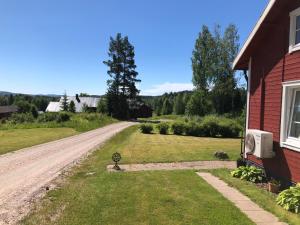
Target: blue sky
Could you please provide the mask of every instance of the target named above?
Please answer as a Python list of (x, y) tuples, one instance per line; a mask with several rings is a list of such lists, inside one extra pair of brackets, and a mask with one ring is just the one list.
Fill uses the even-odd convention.
[(142, 81), (139, 85), (142, 94), (157, 95), (167, 91), (177, 91), (192, 88), (191, 55), (195, 41), (203, 23), (213, 28), (216, 23), (220, 24), (224, 29), (229, 23), (234, 23), (238, 26), (241, 42), (243, 43), (251, 31), (266, 5), (268, 0), (140, 0), (28, 0), (24, 1), (14, 0), (0, 0), (0, 90), (32, 94), (61, 94), (66, 90), (69, 95), (82, 92), (93, 94), (104, 94), (106, 90), (107, 69), (102, 61), (107, 59), (107, 52), (110, 36), (114, 36), (118, 32), (128, 36), (131, 43), (135, 46), (137, 70)]

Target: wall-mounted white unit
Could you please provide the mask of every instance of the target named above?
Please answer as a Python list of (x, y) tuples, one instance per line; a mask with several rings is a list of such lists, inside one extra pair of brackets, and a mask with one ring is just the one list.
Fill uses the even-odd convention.
[(259, 158), (272, 158), (276, 155), (273, 151), (273, 134), (269, 132), (258, 130), (253, 129), (249, 129), (246, 133), (245, 142), (245, 152), (249, 154), (253, 154), (255, 156)]

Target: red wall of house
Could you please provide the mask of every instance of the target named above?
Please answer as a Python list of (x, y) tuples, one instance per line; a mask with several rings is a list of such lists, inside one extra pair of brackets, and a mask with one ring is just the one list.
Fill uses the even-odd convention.
[(269, 28), (268, 36), (263, 37), (258, 50), (252, 55), (251, 78), (250, 88), (249, 129), (259, 129), (272, 132), (274, 140), (274, 149), (276, 156), (271, 159), (258, 159), (252, 155), (248, 155), (247, 159), (263, 167), (270, 173), (295, 182), (300, 182), (300, 153), (292, 150), (280, 148), (280, 129), (281, 111), (282, 81), (300, 80), (300, 52), (288, 53), (289, 33), (289, 17), (288, 15), (290, 8)]

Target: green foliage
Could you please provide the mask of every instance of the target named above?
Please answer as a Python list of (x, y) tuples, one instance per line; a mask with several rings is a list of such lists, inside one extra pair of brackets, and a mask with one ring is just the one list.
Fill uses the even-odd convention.
[(204, 130), (202, 124), (201, 124), (191, 121), (192, 122), (188, 122), (185, 127), (185, 131), (186, 135), (192, 136), (196, 136), (199, 137), (204, 136)]
[(30, 111), (34, 118), (37, 118), (38, 116), (38, 111), (36, 106), (32, 104), (31, 107)]
[(48, 112), (40, 115), (39, 116), (37, 120), (37, 122), (41, 123), (52, 122), (56, 122), (60, 123), (65, 122), (70, 120), (71, 116), (69, 113), (65, 112)]
[(142, 133), (147, 134), (151, 134), (153, 130), (153, 125), (148, 123), (144, 123), (140, 125), (140, 129)]
[(207, 136), (211, 137), (215, 137), (219, 134), (220, 128), (219, 124), (220, 122), (219, 117), (210, 115), (212, 116), (208, 116), (204, 117), (202, 123), (203, 131), (206, 137)]
[(106, 98), (101, 98), (97, 105), (97, 112), (105, 114), (108, 113), (107, 104)]
[(65, 91), (62, 99), (61, 106), (62, 111), (63, 111), (67, 112), (69, 108), (68, 97), (67, 99), (67, 94)]
[(186, 113), (188, 116), (192, 116), (196, 115), (199, 116), (203, 116), (209, 112), (210, 110), (210, 105), (208, 101), (207, 97), (204, 91), (194, 91), (188, 103), (187, 102)]
[(55, 112), (47, 112), (45, 113), (44, 113), (38, 116), (37, 122), (42, 123), (51, 122), (56, 121), (59, 113)]
[(87, 131), (101, 127), (112, 123), (118, 121), (104, 114), (94, 113), (79, 113), (75, 114), (64, 112), (48, 112), (39, 115), (37, 119), (33, 118), (32, 114), (27, 112), (26, 116), (17, 114), (10, 118), (8, 122), (0, 125), (0, 130), (17, 129), (45, 128), (56, 128), (65, 127), (74, 128), (75, 130), (80, 132)]
[(141, 81), (137, 79), (138, 73), (136, 71), (134, 47), (129, 41), (127, 35), (123, 38), (119, 32), (115, 38), (110, 37), (110, 42), (108, 54), (109, 60), (102, 62), (109, 67), (107, 72), (110, 78), (107, 82), (108, 86), (107, 97), (107, 109), (110, 115), (119, 118), (124, 119), (128, 118), (129, 114), (128, 99), (135, 99), (138, 95), (139, 91), (136, 87), (136, 83)]
[(183, 135), (185, 132), (186, 127), (185, 123), (181, 122), (177, 122), (173, 123), (171, 127), (174, 134), (179, 135)]
[(8, 123), (16, 124), (21, 123), (30, 123), (34, 122), (35, 119), (31, 113), (14, 113), (9, 119)]
[(216, 42), (208, 27), (204, 25), (195, 43), (195, 46), (192, 55), (193, 83), (195, 87), (199, 90), (204, 91), (208, 90), (208, 86), (213, 77), (215, 73), (214, 67), (216, 59), (217, 54), (216, 53)]
[(238, 137), (242, 129), (242, 128), (237, 121), (230, 119), (229, 119), (224, 118), (219, 121), (219, 133), (221, 136), (226, 138), (231, 137)]
[[(245, 91), (241, 88), (237, 88), (237, 82), (235, 78), (235, 73), (231, 65), (238, 52), (239, 46), (239, 37), (236, 26), (231, 23), (225, 30), (223, 36), (220, 31), (220, 26), (217, 24), (212, 34), (207, 26), (203, 26), (196, 41), (192, 56), (193, 83), (197, 90), (198, 91), (203, 91), (205, 100), (209, 99), (213, 103), (214, 111), (218, 114), (222, 114), (230, 112), (240, 112), (245, 104)], [(187, 112), (192, 115), (204, 115), (206, 111), (213, 112), (208, 108), (199, 103), (200, 101), (195, 101), (189, 104)], [(196, 111), (198, 105), (201, 111)]]
[(161, 114), (165, 115), (172, 114), (173, 110), (172, 104), (171, 103), (169, 99), (165, 99), (163, 103)]
[(169, 124), (165, 122), (157, 124), (157, 128), (160, 134), (168, 134), (169, 130)]
[(173, 110), (173, 113), (177, 115), (183, 115), (185, 113), (185, 109), (186, 105), (183, 98), (183, 94), (181, 93), (179, 93), (175, 98)]
[(296, 213), (300, 213), (300, 184), (299, 184), (294, 187), (290, 187), (290, 188), (281, 192), (278, 196), (276, 200), (277, 204), (281, 206), (285, 209), (292, 212)]
[(61, 112), (57, 114), (57, 120), (56, 121), (60, 123), (63, 122), (69, 121), (70, 119), (70, 114), (65, 112)]
[(18, 107), (18, 111), (21, 113), (30, 113), (31, 111), (32, 106), (31, 103), (25, 100), (20, 100), (16, 102), (16, 104)]
[(76, 111), (76, 107), (74, 101), (72, 100), (69, 105), (69, 112), (75, 113)]
[(253, 166), (241, 166), (231, 172), (231, 175), (236, 178), (241, 178), (239, 179), (249, 181), (254, 183), (261, 182), (262, 182), (264, 178), (264, 174), (262, 169), (257, 168)]
[(13, 105), (18, 105), (21, 110), (22, 113), (26, 112), (30, 112), (30, 106), (28, 105), (32, 105), (36, 106), (37, 110), (38, 111), (45, 111), (50, 101), (58, 101), (57, 97), (43, 96), (31, 95), (19, 94), (15, 95), (11, 94), (7, 94), (9, 95), (0, 96), (0, 106)]

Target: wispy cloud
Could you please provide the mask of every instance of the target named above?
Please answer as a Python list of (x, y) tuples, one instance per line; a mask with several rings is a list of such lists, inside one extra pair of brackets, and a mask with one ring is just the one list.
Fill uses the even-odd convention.
[(167, 92), (177, 92), (182, 91), (191, 90), (194, 88), (193, 84), (189, 83), (172, 83), (166, 82), (166, 83), (155, 85), (151, 88), (150, 89), (142, 90), (141, 94), (144, 95), (153, 95), (151, 96), (161, 95)]

